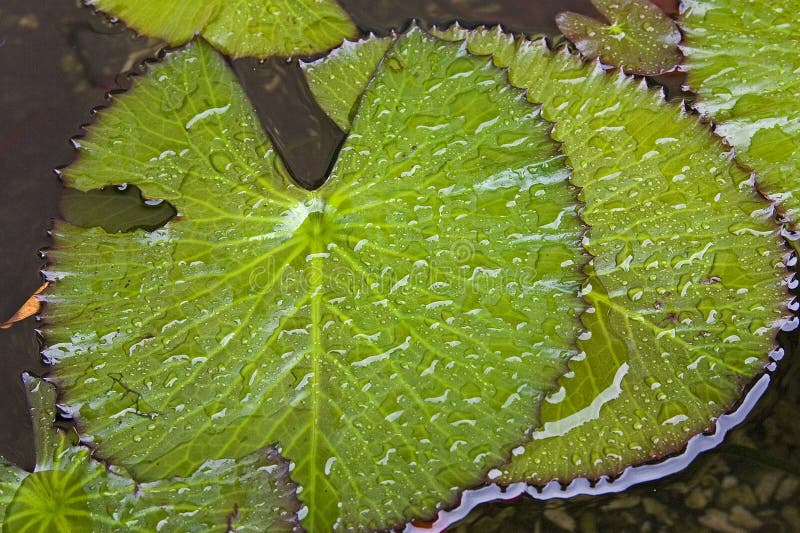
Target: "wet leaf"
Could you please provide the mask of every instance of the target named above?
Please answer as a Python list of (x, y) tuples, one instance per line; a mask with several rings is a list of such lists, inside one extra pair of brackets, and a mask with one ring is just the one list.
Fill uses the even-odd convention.
[(7, 329), (13, 326), (14, 324), (38, 313), (41, 307), (40, 299), (37, 296), (41, 294), (50, 284), (46, 282), (38, 289), (34, 293), (14, 314), (10, 319), (0, 325), (0, 329)]
[(650, 461), (681, 449), (689, 437), (705, 430), (740, 397), (744, 386), (765, 367), (789, 298), (784, 283), (784, 249), (766, 203), (753, 190), (748, 175), (739, 169), (707, 129), (677, 106), (666, 104), (661, 96), (626, 78), (608, 75), (563, 51), (552, 53), (544, 41), (530, 42), (490, 29), (470, 34), (457, 29), (449, 31), (450, 38), (468, 38), (471, 53), (492, 56), (496, 64), (508, 68), (511, 85), (527, 89), (528, 100), (542, 104), (543, 117), (556, 123), (554, 132), (573, 170), (571, 182), (581, 188), (582, 218), (591, 228), (583, 245), (593, 257), (583, 295), (590, 306), (581, 318), (587, 331), (578, 338), (582, 353), (572, 360), (558, 392), (550, 396), (543, 409), (544, 424), (497, 478), (507, 482), (523, 479), (541, 482), (617, 473), (630, 464)]
[(683, 2), (680, 23), (686, 37), (684, 47), (689, 86), (698, 93), (696, 109), (716, 122), (716, 131), (733, 146), (737, 159), (757, 171), (760, 189), (780, 202), (794, 221), (800, 214), (800, 75), (800, 59), (797, 52), (800, 47), (800, 14), (797, 3), (791, 0), (766, 1), (762, 0), (693, 0)]
[(198, 33), (220, 50), (233, 57), (309, 54), (325, 51), (338, 45), (344, 38), (353, 37), (357, 31), (353, 23), (335, 0), (171, 0), (167, 2), (160, 0), (85, 0), (87, 4), (121, 20), (143, 34), (161, 38), (173, 45), (180, 45), (190, 40)]
[(661, 74), (676, 67), (680, 61), (681, 56), (678, 46), (681, 39), (681, 35), (675, 23), (657, 6), (648, 0), (592, 0), (592, 4), (609, 20), (608, 25), (586, 16), (571, 12), (562, 12), (557, 15), (556, 20), (558, 27), (565, 36), (576, 45), (581, 54), (588, 58), (599, 58), (606, 64), (622, 67), (628, 72), (649, 75)]
[[(349, 131), (362, 94), (377, 66), (392, 43), (392, 38), (371, 37), (354, 43), (346, 42), (328, 55), (312, 63), (304, 63), (302, 66), (308, 80), (310, 89), (321, 106), (343, 131)], [(346, 79), (348, 83), (341, 83)]]
[(48, 276), (55, 281), (46, 309), (48, 350), (69, 404), (103, 456), (129, 468), (139, 481), (190, 475), (204, 460), (243, 456), (275, 442), (293, 464), (292, 479), (299, 484), (303, 525), (311, 531), (386, 527), (427, 513), (503, 461), (537, 421), (539, 404), (563, 372), (577, 329), (581, 228), (562, 156), (548, 135), (550, 126), (489, 61), (469, 56), (463, 47), (413, 31), (394, 42), (364, 91), (348, 138), (326, 184), (312, 193), (292, 184), (224, 60), (201, 42), (171, 54), (104, 113), (81, 144), (79, 160), (62, 174), (67, 184), (86, 191), (121, 181), (140, 187), (146, 197), (168, 199), (180, 214), (157, 231), (115, 234), (58, 223)]
[(137, 485), (122, 470), (106, 466), (92, 459), (88, 448), (72, 444), (68, 435), (54, 428), (55, 389), (43, 381), (24, 376), (31, 404), (37, 441), (37, 464), (34, 472), (30, 473), (0, 461), (0, 512), (4, 532), (12, 533), (20, 531), (50, 533), (125, 531), (207, 531), (211, 530), (262, 531), (293, 531), (298, 527), (297, 512), (299, 505), (294, 496), (294, 488), (288, 481), (289, 465), (272, 450), (261, 451), (235, 462), (231, 460), (209, 461), (191, 477)]

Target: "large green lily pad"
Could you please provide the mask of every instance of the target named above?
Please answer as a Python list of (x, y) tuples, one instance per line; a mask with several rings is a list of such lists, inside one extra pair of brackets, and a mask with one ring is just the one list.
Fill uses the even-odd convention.
[(682, 3), (680, 23), (685, 35), (684, 51), (689, 86), (698, 93), (696, 109), (716, 122), (716, 130), (734, 149), (737, 159), (756, 171), (761, 189), (780, 202), (791, 219), (797, 220), (800, 213), (800, 74), (800, 14), (797, 3), (791, 0), (687, 0)]
[(344, 38), (353, 37), (357, 31), (354, 24), (335, 0), (168, 0), (84, 0), (90, 5), (120, 19), (141, 33), (161, 38), (173, 45), (180, 45), (190, 40), (198, 33), (226, 54), (237, 57), (306, 54), (322, 52), (338, 45)]
[(292, 463), (306, 529), (386, 527), (426, 513), (503, 462), (539, 421), (539, 406), (575, 352), (582, 231), (563, 159), (538, 113), (489, 61), (469, 56), (464, 48), (414, 30), (394, 42), (366, 87), (349, 136), (327, 183), (314, 193), (292, 184), (223, 58), (201, 42), (171, 54), (100, 117), (81, 144), (78, 161), (63, 173), (66, 184), (85, 191), (123, 181), (138, 186), (146, 197), (168, 199), (179, 213), (160, 230), (116, 234), (59, 223), (54, 230), (56, 248), (48, 253), (53, 290), (46, 297), (46, 355), (57, 363), (56, 376), (87, 435), (98, 445), (98, 455), (127, 467), (140, 482), (189, 475), (208, 460), (242, 457), (274, 443)]
[(207, 462), (191, 477), (137, 485), (123, 472), (93, 460), (89, 448), (73, 445), (69, 435), (53, 428), (56, 389), (43, 381), (24, 376), (33, 412), (37, 446), (37, 464), (34, 472), (30, 473), (0, 461), (0, 512), (3, 533), (29, 532), (56, 533), (127, 531), (135, 532), (232, 530), (245, 532), (266, 531), (294, 531), (298, 524), (297, 513), (299, 505), (288, 477), (289, 466), (273, 449), (255, 453), (239, 461), (225, 460)]
[(492, 29), (468, 33), (455, 28), (448, 37), (467, 40), (470, 52), (479, 55), (491, 54), (496, 65), (508, 68), (511, 85), (527, 89), (528, 100), (542, 104), (542, 115), (556, 124), (553, 135), (560, 142), (573, 170), (571, 182), (581, 188), (582, 218), (590, 227), (583, 247), (593, 256), (583, 294), (590, 307), (581, 317), (586, 330), (579, 338), (580, 355), (573, 360), (558, 392), (547, 399), (543, 413), (544, 425), (535, 432), (533, 442), (520, 449), (508, 468), (493, 473), (498, 479), (544, 481), (618, 473), (628, 465), (652, 460), (679, 450), (690, 437), (705, 430), (740, 398), (745, 386), (763, 370), (786, 312), (785, 249), (770, 215), (772, 207), (756, 193), (747, 174), (741, 171), (709, 130), (677, 106), (664, 103), (663, 96), (624, 77), (608, 75), (570, 55), (565, 49), (554, 54), (544, 41), (530, 42)]

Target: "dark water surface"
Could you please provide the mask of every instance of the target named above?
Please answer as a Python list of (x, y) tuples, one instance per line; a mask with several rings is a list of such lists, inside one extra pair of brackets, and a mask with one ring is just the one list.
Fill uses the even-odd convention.
[[(67, 139), (80, 133), (79, 126), (91, 120), (90, 109), (104, 103), (104, 93), (118, 86), (117, 74), (131, 69), (163, 47), (158, 41), (138, 37), (120, 25), (112, 25), (74, 0), (0, 0), (0, 322), (9, 317), (41, 283), (39, 250), (49, 245), (46, 229), (58, 214), (61, 186), (52, 169), (71, 162), (74, 152)], [(612, 495), (538, 501), (523, 496), (515, 503), (484, 504), (454, 528), (466, 531), (540, 531), (673, 530), (738, 532), (742, 531), (800, 531), (800, 424), (800, 367), (794, 360), (796, 337), (787, 339), (787, 355), (770, 378), (772, 382), (746, 422), (728, 434), (724, 444), (698, 458), (684, 472)], [(317, 107), (303, 81), (297, 62), (239, 60), (233, 64), (262, 120), (298, 182), (308, 187), (319, 186), (344, 135)], [(554, 14), (565, 9), (596, 15), (588, 0), (339, 0), (364, 31), (384, 34), (393, 28), (403, 29), (413, 17), (424, 23), (446, 24), (458, 19), (468, 25), (490, 21), (526, 33), (555, 33)], [(41, 376), (47, 370), (40, 362), (35, 320), (31, 318), (0, 334), (0, 455), (29, 469), (34, 463), (31, 425), (20, 378), (24, 370)], [(74, 220), (118, 230), (119, 218), (102, 217), (104, 211), (135, 213), (133, 226), (154, 227), (172, 214), (167, 204), (143, 209), (136, 189), (85, 196), (69, 192), (64, 209)], [(660, 0), (665, 9), (675, 10), (674, 1)], [(662, 80), (671, 83), (674, 96), (676, 76)]]

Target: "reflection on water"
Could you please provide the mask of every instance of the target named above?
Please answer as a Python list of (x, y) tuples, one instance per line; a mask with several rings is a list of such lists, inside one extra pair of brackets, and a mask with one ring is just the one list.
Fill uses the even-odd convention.
[[(0, 17), (0, 69), (5, 73), (0, 91), (0, 174), (3, 178), (0, 243), (0, 290), (5, 296), (0, 303), (0, 318), (10, 315), (41, 283), (38, 272), (42, 265), (37, 250), (47, 245), (46, 228), (58, 210), (59, 184), (50, 169), (69, 163), (74, 151), (64, 140), (77, 133), (77, 124), (90, 121), (89, 108), (104, 103), (103, 92), (116, 86), (116, 75), (156, 52), (160, 45), (154, 41), (135, 37), (121, 27), (106, 25), (88, 9), (79, 9), (70, 1), (4, 0)], [(672, 529), (682, 527), (730, 532), (760, 530), (792, 531), (800, 521), (800, 465), (797, 455), (800, 430), (794, 421), (800, 405), (800, 366), (793, 362), (797, 335), (786, 336), (787, 355), (771, 378), (773, 382), (742, 426), (729, 434), (724, 445), (700, 456), (682, 473), (660, 481), (646, 483), (617, 494), (537, 501), (526, 497), (512, 505), (504, 502), (482, 505), (454, 529), (466, 531), (503, 531), (558, 530), (573, 531)], [(262, 119), (282, 146), (296, 176), (313, 185), (314, 176), (325, 175), (329, 161), (322, 157), (309, 158), (307, 153), (332, 153), (341, 141), (341, 134), (309, 99), (299, 101), (293, 96), (305, 90), (296, 63), (271, 62), (264, 65), (244, 62), (235, 66)], [(391, 28), (403, 27), (412, 16), (426, 23), (448, 23), (456, 18), (471, 23), (494, 21), (516, 31), (555, 33), (553, 14), (564, 9), (593, 14), (589, 0), (499, 0), (492, 2), (476, 0), (340, 0), (364, 30), (385, 33)], [(42, 373), (32, 319), (0, 334), (0, 401), (4, 414), (0, 422), (0, 454), (28, 468), (33, 462), (31, 427), (19, 374), (24, 370)], [(658, 2), (674, 8), (674, 1)]]

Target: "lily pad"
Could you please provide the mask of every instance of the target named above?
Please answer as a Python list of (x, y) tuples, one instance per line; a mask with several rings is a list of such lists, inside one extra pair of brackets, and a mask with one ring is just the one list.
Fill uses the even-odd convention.
[[(358, 108), (358, 104), (366, 86), (393, 41), (392, 37), (380, 38), (372, 37), (355, 42), (346, 42), (326, 56), (312, 63), (301, 63), (314, 96), (321, 106), (343, 131), (349, 131)], [(349, 83), (341, 83), (346, 79)]]
[(293, 531), (298, 527), (297, 512), (299, 505), (294, 495), (294, 487), (288, 480), (289, 465), (273, 450), (256, 453), (240, 461), (209, 461), (191, 477), (138, 485), (121, 471), (93, 460), (89, 448), (74, 445), (67, 434), (54, 428), (55, 390), (51, 385), (25, 375), (25, 379), (32, 407), (37, 443), (37, 464), (34, 472), (30, 473), (0, 461), (0, 512), (4, 533), (29, 532), (56, 533), (121, 531), (203, 531), (224, 529), (240, 531)]
[(353, 37), (357, 32), (354, 24), (335, 0), (171, 0), (167, 2), (160, 0), (86, 0), (87, 4), (123, 21), (141, 33), (163, 39), (172, 45), (184, 44), (198, 33), (220, 50), (233, 57), (308, 54), (322, 52), (338, 45), (344, 38)]
[(684, 47), (689, 86), (698, 93), (695, 109), (715, 122), (717, 131), (734, 149), (737, 159), (757, 171), (760, 189), (780, 202), (790, 218), (796, 222), (800, 213), (800, 75), (800, 56), (800, 14), (797, 3), (791, 0), (764, 1), (760, 0), (692, 0), (682, 2), (680, 24), (686, 36)]
[(573, 168), (571, 182), (581, 188), (582, 218), (591, 228), (583, 244), (593, 259), (586, 269), (588, 280), (583, 292), (589, 307), (581, 317), (586, 330), (579, 338), (580, 355), (573, 360), (558, 392), (550, 396), (543, 410), (544, 425), (534, 432), (533, 442), (517, 450), (511, 464), (493, 476), (505, 482), (527, 480), (539, 483), (618, 473), (628, 465), (649, 461), (680, 450), (689, 438), (713, 426), (714, 419), (731, 408), (749, 382), (763, 370), (788, 311), (784, 261), (787, 251), (771, 218), (771, 206), (756, 193), (749, 178), (706, 127), (655, 92), (622, 76), (611, 76), (571, 55), (564, 49), (552, 53), (545, 41), (530, 42), (492, 29), (470, 33), (456, 28), (442, 35), (467, 40), (471, 53), (492, 56), (496, 65), (508, 68), (511, 85), (527, 89), (528, 100), (542, 105), (542, 115), (556, 124), (553, 132)]
[(559, 13), (555, 19), (560, 30), (578, 49), (586, 58), (598, 58), (606, 64), (622, 67), (628, 72), (649, 75), (659, 74), (675, 68), (680, 61), (681, 55), (678, 46), (681, 40), (681, 34), (676, 25), (659, 7), (648, 0), (592, 0), (592, 4), (608, 19), (609, 25), (581, 14), (570, 12)]
[(102, 457), (129, 468), (139, 482), (188, 475), (209, 459), (244, 456), (274, 443), (290, 461), (302, 503), (303, 526), (312, 531), (387, 527), (430, 512), (505, 460), (538, 421), (538, 409), (573, 354), (578, 321), (582, 229), (563, 159), (538, 113), (488, 60), (471, 57), (462, 45), (442, 41), (415, 29), (394, 42), (365, 88), (348, 138), (327, 182), (313, 193), (292, 184), (223, 58), (202, 42), (172, 53), (102, 114), (81, 143), (78, 161), (62, 173), (66, 184), (86, 191), (121, 181), (138, 186), (147, 198), (164, 198), (177, 208), (178, 216), (156, 231), (113, 234), (59, 222), (54, 231), (55, 249), (48, 253), (53, 290), (46, 295), (45, 334), (65, 399)]

